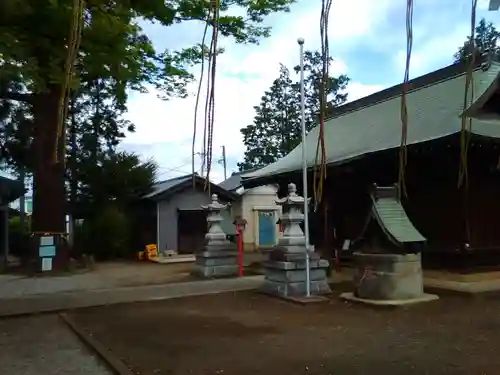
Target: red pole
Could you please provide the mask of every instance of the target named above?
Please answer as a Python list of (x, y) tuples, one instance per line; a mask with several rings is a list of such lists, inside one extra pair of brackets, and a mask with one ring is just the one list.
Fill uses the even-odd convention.
[(238, 233), (238, 260), (239, 272), (239, 276), (242, 277), (243, 275), (243, 242), (242, 229), (239, 225), (237, 229)]

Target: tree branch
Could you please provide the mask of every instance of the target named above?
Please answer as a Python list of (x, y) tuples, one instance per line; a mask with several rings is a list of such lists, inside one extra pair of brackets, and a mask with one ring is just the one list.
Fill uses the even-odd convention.
[(30, 104), (33, 104), (33, 95), (28, 93), (25, 93), (11, 92), (7, 90), (0, 90), (0, 99), (5, 100), (9, 100), (18, 101)]

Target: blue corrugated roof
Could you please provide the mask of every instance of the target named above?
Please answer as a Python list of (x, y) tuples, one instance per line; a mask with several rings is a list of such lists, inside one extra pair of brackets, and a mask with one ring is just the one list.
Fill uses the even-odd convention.
[[(162, 195), (162, 196), (172, 190), (178, 188), (183, 189), (179, 185), (187, 186), (189, 182), (193, 180), (193, 176), (194, 175), (190, 174), (158, 182), (152, 187), (152, 191), (148, 194), (142, 198), (153, 198), (157, 196)], [(237, 198), (237, 195), (217, 185), (210, 183), (211, 188), (214, 193), (221, 195), (226, 198), (232, 200)], [(196, 174), (196, 184), (199, 186), (205, 185), (206, 180), (197, 174)]]
[(2, 170), (0, 170), (0, 177), (2, 177), (13, 180), (16, 180), (16, 178), (12, 175)]
[(230, 177), (219, 184), (219, 186), (229, 191), (233, 191), (237, 189), (242, 185), (241, 180), (241, 173), (233, 173)]
[(254, 169), (248, 170), (241, 172), (234, 172), (230, 177), (219, 184), (220, 187), (226, 190), (230, 191), (234, 191), (238, 189), (238, 188), (242, 186), (242, 178), (246, 173), (250, 173), (259, 169), (255, 168)]
[(18, 180), (11, 178), (0, 176), (0, 200), (4, 202), (1, 203), (9, 203), (13, 201), (19, 197), (24, 194), (24, 188), (22, 183)]
[(191, 174), (187, 175), (181, 176), (174, 178), (157, 182), (153, 187), (151, 193), (148, 194), (143, 197), (148, 198), (150, 198), (159, 194), (164, 193), (171, 189), (192, 179), (194, 175)]

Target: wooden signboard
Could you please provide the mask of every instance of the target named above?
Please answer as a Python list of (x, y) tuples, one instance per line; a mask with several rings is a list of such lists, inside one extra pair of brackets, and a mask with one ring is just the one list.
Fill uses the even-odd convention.
[(42, 272), (52, 271), (53, 258), (56, 256), (56, 248), (54, 240), (54, 236), (46, 235), (41, 237), (40, 238), (39, 246), (38, 250), (38, 254), (40, 259), (40, 267)]

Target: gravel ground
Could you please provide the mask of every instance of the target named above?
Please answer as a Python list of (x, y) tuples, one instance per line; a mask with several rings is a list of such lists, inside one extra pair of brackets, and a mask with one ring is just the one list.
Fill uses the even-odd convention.
[(498, 343), (500, 339), (500, 297), (474, 298), (443, 296), (440, 300), (410, 307), (394, 309), (376, 309), (340, 301), (337, 296), (351, 286), (346, 284), (336, 286), (330, 303), (300, 306), (251, 292), (242, 292), (76, 310), (72, 315), (74, 320), (131, 367), (140, 375), (167, 374), (172, 375), (203, 374), (236, 375), (270, 374), (275, 375), (352, 375), (359, 374), (410, 375), (439, 374), (470, 375), (498, 374), (500, 362)]
[(192, 263), (164, 264), (159, 264), (144, 262), (111, 262), (98, 264), (94, 270), (83, 273), (76, 273), (71, 275), (31, 277), (6, 274), (0, 275), (0, 299), (7, 298), (15, 298), (41, 294), (47, 294), (76, 291), (84, 291), (134, 286), (162, 284), (180, 281), (184, 281), (192, 267)]
[(7, 319), (0, 320), (0, 374), (11, 375), (106, 375), (112, 374), (104, 366), (79, 340), (66, 326), (57, 315), (40, 315), (38, 316)]

